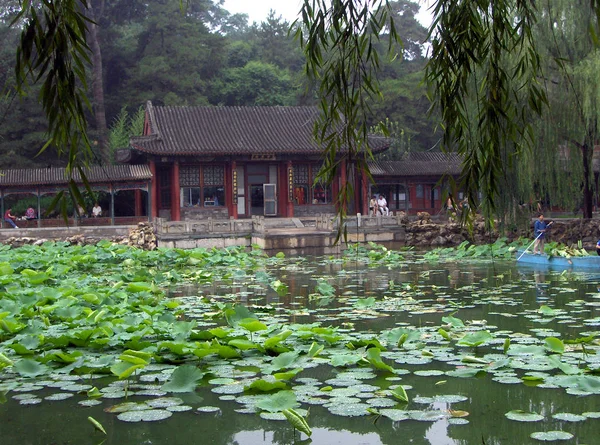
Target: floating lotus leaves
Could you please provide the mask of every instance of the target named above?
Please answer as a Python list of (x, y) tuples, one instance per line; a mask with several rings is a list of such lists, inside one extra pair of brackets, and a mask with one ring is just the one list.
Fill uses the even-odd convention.
[(44, 400), (51, 401), (59, 401), (68, 399), (74, 396), (73, 395), (72, 393), (57, 393), (44, 397)]
[(368, 348), (365, 358), (371, 365), (378, 369), (390, 372), (395, 372), (393, 368), (382, 361), (381, 357), (381, 353), (380, 349), (376, 347)]
[(168, 382), (162, 385), (161, 389), (165, 391), (179, 393), (191, 392), (194, 391), (199, 381), (207, 374), (193, 365), (182, 365), (174, 370)]
[(142, 422), (140, 421), (149, 422), (158, 421), (166, 419), (172, 416), (174, 414), (170, 411), (165, 409), (146, 409), (148, 410), (134, 411), (129, 411), (121, 413), (116, 417), (120, 420), (127, 422)]
[(196, 411), (202, 413), (217, 413), (221, 411), (222, 410), (218, 407), (214, 406), (201, 406), (203, 407), (199, 407)]
[(543, 420), (544, 416), (536, 413), (528, 412), (521, 410), (513, 410), (506, 413), (505, 414), (506, 417), (511, 420), (523, 422), (535, 422)]
[(535, 432), (530, 435), (530, 437), (536, 440), (549, 442), (563, 440), (568, 440), (573, 439), (574, 435), (570, 433), (562, 431), (549, 431), (545, 432)]
[(330, 360), (331, 365), (337, 367), (344, 367), (357, 364), (363, 358), (358, 354), (345, 353), (347, 354), (337, 354), (332, 356)]
[(238, 321), (238, 325), (251, 332), (257, 332), (265, 330), (267, 330), (267, 325), (253, 318), (249, 318)]
[(366, 309), (375, 306), (376, 300), (374, 297), (368, 297), (370, 298), (358, 299), (354, 304), (354, 306), (359, 309)]
[(33, 359), (21, 359), (14, 364), (14, 368), (21, 376), (26, 377), (34, 377), (48, 373), (50, 369), (46, 366)]
[(563, 421), (572, 422), (579, 422), (584, 421), (588, 418), (587, 417), (583, 415), (574, 414), (570, 413), (556, 413), (552, 415), (552, 418)]
[(299, 356), (299, 352), (285, 352), (274, 358), (271, 362), (271, 368), (274, 370), (278, 370), (287, 368), (291, 368), (294, 363), (295, 363)]
[(295, 395), (293, 391), (280, 391), (276, 393), (268, 396), (263, 397), (254, 405), (263, 410), (268, 411), (273, 413), (282, 411), (286, 409), (295, 408), (298, 404)]
[(354, 417), (363, 416), (368, 414), (369, 405), (364, 403), (359, 403), (351, 401), (352, 397), (347, 399), (337, 400), (336, 403), (328, 405), (327, 409), (333, 414), (346, 417)]
[(408, 412), (404, 410), (394, 409), (382, 409), (378, 411), (379, 414), (392, 420), (393, 421), (401, 421), (409, 419), (410, 417)]
[(465, 326), (462, 320), (451, 315), (449, 316), (442, 317), (442, 322), (443, 322), (449, 325), (454, 328), (462, 328)]
[(437, 411), (433, 410), (429, 411), (420, 411), (413, 410), (408, 411), (409, 419), (420, 421), (433, 422), (437, 421), (446, 417), (445, 413), (441, 411)]
[(183, 399), (176, 397), (159, 397), (159, 398), (147, 400), (145, 403), (152, 408), (166, 408), (183, 404)]
[(445, 375), (445, 372), (440, 370), (418, 370), (413, 372), (414, 375), (426, 377), (431, 376), (436, 376)]
[(244, 391), (248, 391), (269, 392), (277, 390), (287, 389), (288, 385), (284, 382), (279, 380), (272, 380), (272, 381), (265, 379), (259, 379), (254, 381), (250, 384), (244, 387)]
[(287, 420), (285, 416), (282, 412), (273, 412), (261, 411), (259, 415), (262, 419), (269, 420), (279, 421), (283, 421)]
[(467, 378), (475, 377), (477, 376), (486, 374), (486, 371), (482, 369), (463, 367), (465, 368), (460, 368), (446, 372), (446, 375), (454, 377)]
[(461, 339), (457, 341), (457, 345), (461, 346), (476, 347), (489, 342), (494, 338), (489, 331), (485, 330), (465, 334)]
[(104, 411), (110, 413), (122, 413), (130, 411), (137, 411), (150, 409), (150, 406), (144, 402), (136, 403), (138, 402), (125, 402), (120, 404), (114, 405), (110, 407), (105, 408)]

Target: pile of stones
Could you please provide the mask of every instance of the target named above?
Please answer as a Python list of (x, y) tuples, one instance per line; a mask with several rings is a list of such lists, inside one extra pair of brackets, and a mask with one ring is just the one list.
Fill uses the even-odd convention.
[(126, 244), (130, 246), (135, 246), (142, 249), (147, 250), (155, 250), (157, 247), (157, 239), (152, 225), (148, 222), (140, 222), (137, 228), (131, 231), (130, 232), (127, 238), (122, 241), (122, 244)]
[[(109, 240), (115, 243), (137, 247), (146, 250), (155, 250), (157, 247), (157, 239), (151, 224), (147, 222), (142, 222), (126, 236), (113, 237)], [(94, 245), (105, 238), (102, 238), (79, 234), (59, 239), (55, 239), (27, 237), (10, 237), (3, 241), (3, 244), (10, 245), (13, 247), (20, 247), (24, 245), (40, 245), (48, 241), (64, 241), (72, 245), (77, 245), (81, 246), (93, 244)]]

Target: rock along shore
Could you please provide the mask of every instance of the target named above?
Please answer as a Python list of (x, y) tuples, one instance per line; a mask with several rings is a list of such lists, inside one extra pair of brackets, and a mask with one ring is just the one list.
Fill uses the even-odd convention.
[[(404, 245), (419, 248), (451, 247), (456, 246), (466, 241), (476, 245), (493, 243), (501, 234), (496, 230), (490, 231), (486, 229), (482, 219), (476, 219), (471, 229), (453, 221), (435, 221), (428, 218), (421, 218), (417, 220), (410, 220), (404, 217), (400, 227), (404, 232)], [(584, 248), (594, 251), (596, 243), (600, 238), (600, 219), (585, 220), (581, 219), (570, 219), (568, 220), (555, 220), (547, 236), (547, 241), (555, 241), (568, 245), (575, 245), (581, 240)], [(152, 225), (147, 222), (142, 222), (126, 236), (119, 236), (107, 239), (115, 243), (137, 247), (146, 250), (153, 250), (157, 248), (158, 241)], [(75, 245), (83, 245), (94, 244), (106, 238), (80, 235), (76, 235), (60, 239), (52, 239), (28, 237), (14, 237), (8, 238), (2, 243), (16, 247), (28, 244), (40, 245), (47, 241), (62, 241)], [(533, 220), (529, 229), (513, 230), (501, 235), (506, 237), (511, 241), (521, 237), (532, 238)]]

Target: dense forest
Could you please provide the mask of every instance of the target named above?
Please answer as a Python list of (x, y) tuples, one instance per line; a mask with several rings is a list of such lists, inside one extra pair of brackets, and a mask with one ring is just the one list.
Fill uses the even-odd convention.
[[(149, 99), (156, 105), (270, 106), (279, 105), (286, 106), (315, 104), (316, 94), (304, 74), (304, 55), (290, 28), (295, 26), (273, 12), (263, 22), (249, 24), (246, 14), (231, 14), (221, 6), (218, 0), (190, 0), (187, 10), (181, 11), (179, 0), (153, 0), (146, 2), (135, 0), (89, 0), (88, 42), (90, 49), (88, 92), (90, 133), (98, 162), (110, 162), (112, 150), (122, 147), (128, 133), (140, 132), (139, 111)], [(440, 137), (436, 131), (436, 118), (428, 112), (430, 105), (423, 79), (427, 30), (414, 18), (420, 7), (416, 1), (399, 0), (392, 3), (396, 24), (403, 42), (402, 53), (390, 60), (383, 58), (383, 67), (379, 74), (383, 95), (372, 103), (373, 119), (370, 126), (386, 120), (397, 143), (385, 157), (394, 158), (406, 150), (420, 151), (435, 147)], [(17, 95), (15, 88), (15, 54), (21, 31), (18, 21), (11, 26), (18, 8), (18, 0), (0, 0), (0, 84), (2, 88), (0, 99), (0, 168), (30, 167), (62, 164), (53, 152), (38, 154), (46, 140), (46, 119), (38, 100), (40, 86), (32, 82), (26, 95)]]

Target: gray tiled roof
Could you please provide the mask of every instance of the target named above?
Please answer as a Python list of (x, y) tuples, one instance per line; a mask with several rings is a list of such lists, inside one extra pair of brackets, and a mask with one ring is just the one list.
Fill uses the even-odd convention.
[[(20, 169), (0, 170), (0, 187), (15, 186), (58, 185), (68, 184), (65, 168), (51, 168)], [(148, 165), (109, 165), (107, 166), (92, 166), (84, 170), (87, 178), (90, 183), (101, 183), (135, 181), (148, 180), (153, 178)], [(81, 180), (78, 172), (73, 172), (73, 177), (78, 183)]]
[(440, 176), (446, 174), (457, 176), (461, 173), (462, 157), (455, 153), (429, 152), (411, 152), (406, 154), (402, 160), (396, 161), (373, 161), (368, 163), (372, 176)]
[[(151, 135), (131, 138), (131, 145), (134, 149), (151, 154), (173, 155), (262, 154), (319, 154), (323, 149), (314, 141), (313, 132), (314, 123), (318, 116), (318, 107), (257, 106), (249, 107), (189, 107), (153, 106), (149, 101), (146, 108)], [(388, 139), (381, 137), (372, 137), (370, 141), (373, 152), (385, 150), (389, 145)]]

